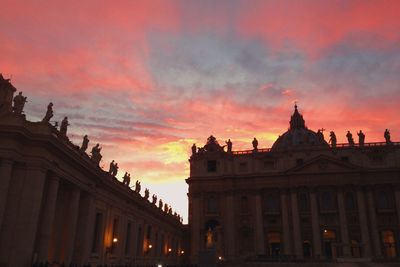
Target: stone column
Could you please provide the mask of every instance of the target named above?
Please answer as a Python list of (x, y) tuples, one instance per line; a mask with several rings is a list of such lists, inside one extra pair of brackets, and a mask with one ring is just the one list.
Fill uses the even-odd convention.
[(77, 227), (77, 222), (79, 210), (80, 190), (79, 188), (73, 188), (70, 193), (69, 200), (69, 205), (67, 213), (66, 211), (67, 216), (63, 218), (65, 218), (65, 222), (63, 232), (63, 239), (62, 237), (63, 243), (61, 253), (61, 259), (66, 265), (70, 264), (72, 256)]
[(86, 193), (81, 196), (78, 219), (76, 235), (72, 262), (79, 264), (85, 264), (87, 263), (91, 253), (95, 222), (96, 213), (94, 196), (90, 193)]
[(12, 267), (16, 266), (30, 266), (33, 256), (33, 251), (39, 218), (45, 181), (46, 170), (40, 166), (33, 166), (26, 169), (26, 177), (17, 177), (20, 179), (24, 179), (24, 183), (20, 194), (21, 196), (19, 202), (18, 214), (15, 222), (14, 223), (14, 229), (15, 233), (11, 242), (13, 243), (13, 249), (10, 256), (10, 262), (8, 266)]
[(319, 211), (317, 202), (317, 198), (316, 194), (314, 190), (310, 190), (310, 204), (312, 221), (313, 241), (313, 255), (315, 258), (319, 258), (322, 256), (321, 239), (321, 235), (319, 217)]
[(398, 219), (398, 224), (400, 228), (400, 188), (397, 187), (395, 191), (395, 197), (396, 207), (396, 211)]
[(339, 215), (340, 226), (341, 238), (343, 257), (351, 257), (351, 253), (350, 246), (351, 246), (349, 238), (348, 226), (347, 222), (346, 213), (343, 190), (340, 187), (337, 192), (338, 207)]
[(37, 245), (38, 257), (38, 262), (45, 263), (48, 259), (48, 252), (53, 225), (55, 213), (58, 192), (59, 182), (59, 178), (55, 176), (52, 176), (47, 179), (47, 190), (42, 213), (41, 223), (39, 226), (39, 233)]
[(298, 259), (302, 259), (303, 257), (302, 241), (301, 234), (300, 218), (298, 206), (297, 191), (292, 189), (291, 194), (291, 203), (292, 213), (293, 233), (294, 253)]
[(376, 215), (376, 211), (374, 197), (371, 187), (367, 192), (367, 199), (368, 203), (369, 217), (371, 227), (370, 231), (371, 231), (372, 242), (374, 249), (374, 253), (377, 258), (381, 257), (382, 255), (380, 240), (377, 223)]
[(282, 216), (283, 236), (283, 244), (284, 254), (288, 255), (292, 255), (291, 244), (292, 242), (290, 232), (289, 218), (288, 201), (288, 195), (286, 191), (282, 191), (281, 194), (281, 210)]
[(7, 201), (8, 191), (11, 178), (13, 162), (11, 160), (3, 159), (1, 160), (0, 173), (0, 224), (0, 230), (1, 228), (4, 214)]
[(256, 253), (260, 255), (266, 254), (265, 253), (265, 244), (264, 237), (263, 220), (262, 207), (262, 203), (260, 194), (256, 194), (255, 197), (255, 215), (256, 223), (255, 227), (256, 239)]
[(361, 233), (362, 252), (362, 256), (367, 258), (371, 257), (371, 246), (369, 233), (368, 224), (367, 214), (366, 210), (364, 193), (361, 188), (357, 189), (357, 203), (359, 216), (359, 220)]
[(225, 255), (227, 259), (233, 259), (235, 256), (235, 227), (234, 220), (235, 222), (234, 209), (234, 198), (233, 193), (229, 193), (226, 197), (226, 227), (226, 231), (224, 243), (226, 248), (227, 255)]

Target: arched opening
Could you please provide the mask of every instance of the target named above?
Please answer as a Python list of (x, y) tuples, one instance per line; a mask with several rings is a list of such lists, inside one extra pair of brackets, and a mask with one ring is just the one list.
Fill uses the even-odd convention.
[(386, 231), (382, 231), (381, 236), (382, 234), (382, 239), (384, 247), (384, 254), (386, 258), (392, 258), (396, 257), (396, 242), (394, 232), (391, 230), (384, 230)]
[(312, 255), (312, 246), (310, 241), (308, 240), (304, 240), (303, 243), (303, 256), (306, 258), (310, 258)]
[(218, 221), (214, 219), (209, 219), (205, 224), (204, 230), (205, 232), (205, 247), (209, 249), (218, 247), (217, 246), (218, 240), (218, 234), (217, 227), (220, 225)]
[(281, 245), (281, 234), (278, 232), (269, 232), (267, 235), (268, 247), (268, 251), (270, 256), (276, 256), (280, 255)]
[(336, 239), (336, 232), (333, 230), (324, 229), (323, 232), (323, 240), (324, 254), (327, 259), (335, 259), (337, 258)]
[(355, 240), (351, 240), (351, 251), (352, 257), (358, 258), (362, 256), (361, 255), (360, 245), (359, 241)]

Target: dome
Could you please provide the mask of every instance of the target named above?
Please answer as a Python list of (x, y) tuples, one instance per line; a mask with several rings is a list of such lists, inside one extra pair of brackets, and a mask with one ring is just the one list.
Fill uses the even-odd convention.
[(271, 149), (272, 151), (281, 150), (286, 150), (286, 149), (303, 147), (315, 145), (329, 147), (328, 143), (324, 139), (322, 130), (318, 130), (318, 132), (315, 132), (309, 129), (305, 126), (305, 121), (302, 116), (299, 112), (296, 104), (294, 107), (295, 109), (290, 121), (290, 128), (284, 133), (276, 140)]

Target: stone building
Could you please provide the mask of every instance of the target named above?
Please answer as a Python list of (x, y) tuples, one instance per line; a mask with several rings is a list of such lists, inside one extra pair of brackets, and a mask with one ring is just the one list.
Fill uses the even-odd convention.
[(332, 131), (332, 146), (324, 140), (323, 131), (314, 132), (306, 127), (303, 117), (295, 106), (288, 131), (281, 135), (270, 149), (259, 149), (257, 140), (253, 140), (253, 150), (243, 151), (232, 151), (232, 144), (229, 139), (226, 147), (219, 144), (215, 137), (209, 137), (205, 146), (201, 148), (192, 147), (193, 154), (190, 159), (190, 176), (187, 180), (189, 187), (189, 218), (191, 259), (196, 263), (208, 251), (213, 250), (219, 258), (228, 261), (236, 261), (240, 259), (271, 259), (304, 261), (333, 260), (386, 260), (397, 258), (400, 252), (400, 143), (391, 142), (388, 130), (385, 134), (386, 142), (378, 143), (364, 143), (364, 137), (359, 144), (352, 142), (352, 136), (348, 136), (350, 144), (336, 144), (336, 139)]
[(0, 266), (14, 267), (29, 266), (35, 262), (54, 262), (63, 263), (67, 266), (71, 263), (77, 264), (108, 265), (127, 264), (136, 265), (177, 264), (183, 261), (185, 242), (184, 236), (185, 230), (178, 216), (154, 201), (149, 203), (148, 194), (144, 196), (129, 187), (129, 182), (122, 183), (100, 168), (98, 162), (101, 157), (99, 149), (96, 158), (87, 156), (85, 147), (79, 147), (71, 143), (66, 135), (67, 122), (65, 118), (60, 131), (48, 122), (52, 115), (52, 105), (50, 105), (44, 120), (39, 122), (27, 121), (23, 113), (23, 105), (27, 100), (21, 95), (12, 98), (16, 89), (0, 75)]

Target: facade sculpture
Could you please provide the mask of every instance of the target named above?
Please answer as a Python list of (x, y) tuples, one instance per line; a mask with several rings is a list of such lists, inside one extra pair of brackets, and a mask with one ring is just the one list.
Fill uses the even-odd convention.
[(157, 195), (153, 194), (152, 197), (152, 204), (156, 205), (157, 203)]
[(362, 131), (361, 129), (357, 134), (359, 137), (359, 146), (364, 146), (365, 140), (365, 135)]
[(64, 117), (64, 118), (61, 123), (60, 130), (61, 135), (66, 136), (67, 136), (67, 129), (69, 125), (68, 121), (68, 117)]
[(18, 92), (20, 93), (14, 97), (13, 101), (14, 103), (13, 108), (13, 112), (16, 114), (21, 115), (23, 112), (24, 107), (26, 102), (27, 102), (27, 97), (24, 97), (22, 94), (22, 92)]
[(115, 163), (113, 159), (112, 162), (110, 164), (109, 169), (109, 173), (111, 176), (116, 177), (116, 176), (118, 172), (119, 166), (118, 168), (118, 163)]
[(390, 132), (387, 128), (384, 133), (384, 137), (387, 144), (391, 144), (392, 143), (391, 141)]
[(137, 180), (135, 184), (135, 191), (136, 193), (140, 193), (141, 189), (141, 185), (140, 181)]
[(259, 150), (258, 149), (258, 140), (254, 137), (253, 141), (252, 142), (254, 152), (255, 151)]
[(293, 261), (300, 266), (312, 266), (305, 264), (309, 261), (319, 266), (324, 260), (333, 266), (336, 261), (377, 261), (381, 262), (398, 260), (400, 253), (400, 167), (400, 142), (391, 142), (388, 136), (390, 131), (385, 131), (385, 142), (365, 143), (363, 131), (359, 132), (360, 142), (356, 145), (348, 131), (348, 143), (338, 145), (334, 131), (330, 132), (330, 145), (321, 138), (322, 130), (316, 132), (307, 128), (303, 117), (296, 106), (290, 121), (290, 128), (278, 138), (270, 149), (260, 149), (253, 145), (253, 149), (242, 151), (222, 152), (218, 145), (218, 141), (213, 139), (214, 149), (208, 149), (209, 138), (203, 152), (190, 157), (190, 176), (186, 181), (189, 186), (189, 219), (191, 260), (195, 264), (211, 250), (219, 257), (229, 262), (240, 263), (247, 266), (246, 260), (254, 261), (263, 266), (261, 262), (266, 261), (266, 266), (275, 261)]
[(144, 192), (144, 198), (147, 200), (149, 198), (149, 194), (150, 194), (148, 189), (146, 188)]
[(54, 103), (50, 102), (47, 107), (47, 110), (45, 116), (42, 121), (45, 122), (49, 123), (51, 118), (52, 118), (54, 114), (53, 113), (53, 104)]
[(125, 185), (129, 187), (130, 181), (130, 174), (126, 172), (125, 173), (123, 177), (123, 182), (122, 180), (123, 185)]
[(89, 140), (88, 136), (86, 134), (83, 138), (82, 144), (80, 148), (81, 153), (82, 152), (86, 152), (87, 148), (88, 148)]
[(91, 152), (91, 156), (92, 162), (93, 162), (97, 165), (99, 165), (100, 162), (102, 157), (101, 153), (101, 149), (102, 149), (99, 144), (97, 144), (92, 148)]
[(348, 140), (348, 142), (350, 146), (354, 146), (355, 145), (354, 140), (350, 131), (348, 131), (346, 135), (346, 136)]
[(227, 152), (230, 153), (232, 152), (232, 143), (230, 139), (229, 138), (227, 142), (226, 140), (227, 148)]
[(191, 148), (192, 152), (192, 155), (196, 154), (197, 152), (196, 144), (193, 144)]

